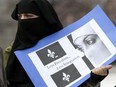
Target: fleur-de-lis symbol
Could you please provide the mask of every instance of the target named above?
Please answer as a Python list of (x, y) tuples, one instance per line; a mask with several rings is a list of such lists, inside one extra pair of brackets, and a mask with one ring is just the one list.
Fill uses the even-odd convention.
[(70, 79), (70, 75), (68, 74), (67, 76), (67, 74), (63, 72), (63, 79), (64, 81), (68, 81), (69, 83)]
[(55, 52), (52, 52), (52, 51), (48, 49), (48, 51), (47, 49), (48, 53), (47, 56), (53, 58), (55, 58)]

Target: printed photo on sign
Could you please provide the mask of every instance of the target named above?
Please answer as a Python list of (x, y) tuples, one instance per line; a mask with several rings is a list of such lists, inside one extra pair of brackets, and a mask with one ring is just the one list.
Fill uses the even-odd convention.
[[(82, 58), (83, 60), (86, 64), (91, 71), (94, 67), (95, 68), (94, 66), (90, 61), (84, 54)], [(67, 36), (67, 37), (73, 46), (74, 48), (79, 50), (78, 47), (78, 45), (74, 44), (73, 39), (71, 34)]]
[[(89, 23), (83, 26), (79, 29), (78, 29), (72, 33), (72, 34), (68, 36), (68, 38), (71, 42), (75, 49), (77, 49), (85, 55), (83, 56), (87, 56), (84, 58), (83, 59), (87, 58), (86, 59), (88, 62), (89, 60), (92, 64), (93, 62), (93, 66), (96, 65), (96, 66), (100, 65), (103, 61), (111, 55), (110, 51), (108, 49), (101, 39), (90, 25)], [(90, 63), (88, 64), (92, 65)], [(88, 60), (87, 59), (88, 57)], [(86, 61), (85, 62), (86, 64)]]
[(54, 43), (36, 52), (43, 64), (46, 65), (62, 57), (66, 55), (65, 51), (64, 51), (59, 43), (60, 42), (55, 42), (57, 43)]
[(71, 65), (56, 73), (52, 75), (51, 76), (55, 83), (56, 83), (57, 87), (64, 87), (72, 82), (80, 77), (81, 77), (81, 75), (78, 71), (73, 64)]

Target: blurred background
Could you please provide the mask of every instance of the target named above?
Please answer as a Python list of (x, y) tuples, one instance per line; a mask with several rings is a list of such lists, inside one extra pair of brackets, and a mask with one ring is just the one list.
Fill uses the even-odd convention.
[[(82, 17), (92, 9), (97, 5), (95, 4), (99, 4), (111, 20), (116, 26), (116, 0), (50, 0), (48, 1), (52, 4), (56, 11), (61, 21), (64, 26), (64, 27), (76, 21)], [(14, 9), (16, 4), (19, 0), (0, 0), (0, 45), (3, 49), (9, 45), (9, 43), (10, 43), (14, 40), (16, 31), (17, 29), (17, 22), (11, 18), (11, 14)]]
[[(115, 26), (116, 24), (116, 0), (49, 0), (49, 1), (55, 9), (61, 21), (64, 26), (64, 27), (76, 21), (82, 17), (95, 7), (98, 3), (104, 11), (114, 24)], [(11, 18), (11, 14), (13, 10), (14, 9), (16, 4), (19, 0), (0, 0), (0, 46), (4, 49), (14, 40), (17, 28), (17, 21), (16, 21)], [(116, 70), (116, 61), (111, 64), (113, 64), (113, 68), (110, 72), (110, 74), (102, 83), (102, 87), (114, 87), (115, 84), (116, 86), (116, 73), (115, 68)]]

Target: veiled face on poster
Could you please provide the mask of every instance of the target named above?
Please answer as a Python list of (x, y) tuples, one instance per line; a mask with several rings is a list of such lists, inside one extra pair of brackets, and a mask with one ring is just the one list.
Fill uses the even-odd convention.
[[(38, 72), (40, 74), (47, 85), (49, 87), (63, 87), (67, 86), (68, 87), (78, 81), (89, 73), (91, 73), (90, 72), (92, 68), (90, 70), (91, 64), (94, 68), (100, 66), (103, 64), (112, 57), (115, 53), (114, 51), (115, 49), (114, 45), (112, 44), (100, 27), (94, 19), (93, 19), (78, 29), (56, 41), (48, 45), (30, 53), (28, 55), (32, 61)], [(85, 63), (87, 62), (83, 60), (86, 58), (89, 63)], [(52, 85), (51, 83), (52, 81)]]

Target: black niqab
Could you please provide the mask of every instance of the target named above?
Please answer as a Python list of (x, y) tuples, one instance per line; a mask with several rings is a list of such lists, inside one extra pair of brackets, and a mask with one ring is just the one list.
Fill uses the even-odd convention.
[[(9, 57), (8, 63), (6, 69), (7, 79), (11, 82), (30, 82), (30, 81), (27, 75), (19, 62), (14, 53), (14, 51), (18, 50), (22, 50), (25, 49), (30, 48), (36, 44), (39, 40), (45, 37), (62, 29), (63, 28), (54, 10), (50, 4), (45, 0), (22, 0), (17, 4), (15, 9), (14, 10), (12, 14), (12, 18), (16, 20), (18, 20), (18, 29), (17, 31), (15, 40)], [(22, 20), (18, 19), (18, 15), (16, 15), (20, 13), (31, 13), (39, 16), (38, 18), (30, 19), (26, 19)]]

